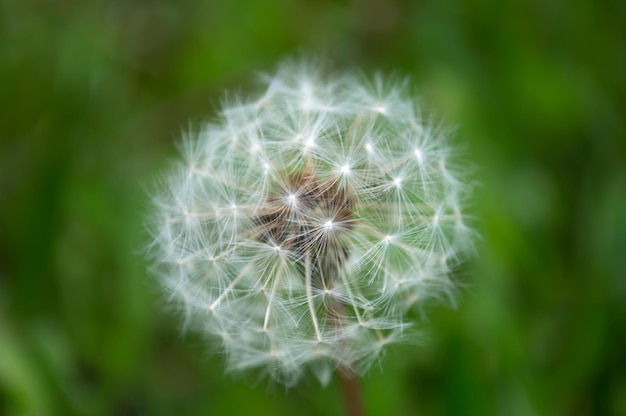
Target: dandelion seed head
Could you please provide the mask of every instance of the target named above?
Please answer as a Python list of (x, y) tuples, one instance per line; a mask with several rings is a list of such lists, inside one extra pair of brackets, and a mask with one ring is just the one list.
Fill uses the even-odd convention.
[(260, 369), (276, 380), (291, 386), (308, 373), (327, 383), (331, 369), (341, 367), (363, 372), (379, 361), (387, 346), (410, 336), (407, 310), (448, 296), (455, 291), (450, 274), (472, 247), (472, 231), (465, 219), (463, 205), (471, 189), (463, 172), (456, 168), (451, 146), (433, 126), (425, 123), (414, 100), (406, 96), (404, 84), (386, 84), (379, 75), (370, 82), (348, 74), (324, 78), (324, 70), (303, 62), (284, 64), (267, 82), (267, 88), (258, 98), (238, 99), (225, 104), (218, 120), (185, 137), (181, 167), (167, 176), (154, 196), (155, 216), (151, 223), (151, 253), (154, 269), (168, 295), (182, 310), (187, 328), (211, 335), (221, 344), (230, 370), (237, 371)]

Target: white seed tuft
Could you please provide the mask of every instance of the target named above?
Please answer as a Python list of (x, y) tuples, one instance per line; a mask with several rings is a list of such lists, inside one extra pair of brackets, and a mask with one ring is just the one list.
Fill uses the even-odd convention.
[(151, 254), (162, 285), (184, 312), (186, 326), (219, 339), (231, 370), (263, 369), (276, 380), (291, 386), (308, 373), (327, 383), (331, 368), (348, 368), (363, 372), (379, 359), (388, 344), (403, 340), (409, 333), (406, 312), (412, 307), (450, 295), (454, 289), (450, 274), (472, 245), (472, 231), (461, 212), (470, 187), (463, 172), (456, 171), (453, 149), (431, 125), (424, 123), (415, 102), (405, 95), (405, 85), (385, 85), (381, 76), (368, 83), (348, 75), (325, 79), (322, 72), (302, 63), (282, 65), (259, 99), (240, 99), (222, 109), (219, 120), (186, 138), (183, 148), (185, 160), (165, 181), (155, 196), (156, 217), (153, 222)]

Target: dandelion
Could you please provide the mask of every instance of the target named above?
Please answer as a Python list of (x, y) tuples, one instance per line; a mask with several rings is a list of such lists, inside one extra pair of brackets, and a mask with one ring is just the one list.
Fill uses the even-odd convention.
[(188, 135), (182, 146), (184, 161), (165, 177), (154, 199), (157, 213), (151, 224), (154, 267), (164, 288), (183, 312), (186, 326), (220, 341), (230, 370), (261, 370), (280, 382), (291, 386), (307, 373), (326, 383), (335, 369), (361, 374), (379, 360), (388, 345), (405, 339), (411, 334), (407, 311), (451, 294), (454, 288), (450, 275), (471, 244), (471, 231), (466, 224), (462, 205), (470, 188), (462, 173), (454, 168), (453, 152), (443, 131), (422, 119), (421, 112), (402, 84), (385, 84), (380, 76), (368, 82), (348, 74), (325, 78), (322, 71), (303, 63), (286, 63), (272, 77), (267, 77), (265, 93), (253, 99), (234, 99), (224, 104), (217, 120)]

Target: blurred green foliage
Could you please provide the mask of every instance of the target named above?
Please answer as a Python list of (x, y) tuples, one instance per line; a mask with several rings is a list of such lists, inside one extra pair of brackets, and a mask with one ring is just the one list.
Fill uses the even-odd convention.
[(479, 183), (471, 210), (481, 237), (475, 258), (460, 271), (466, 287), (456, 310), (440, 306), (430, 312), (424, 346), (397, 346), (362, 382), (370, 415), (555, 415), (626, 414), (626, 31), (626, 2), (620, 1), (347, 1), (151, 1), (5, 0), (0, 3), (0, 413), (10, 415), (152, 415), (257, 414), (340, 415), (341, 407), (335, 383), (324, 389), (312, 381), (288, 392), (251, 378), (226, 376), (219, 356), (208, 355), (204, 340), (192, 335), (180, 336), (177, 317), (163, 310), (159, 291), (147, 272), (141, 249), (147, 239), (142, 225), (149, 206), (145, 190), (174, 154), (181, 128), (215, 114), (223, 89), (249, 89), (254, 70), (271, 70), (281, 58), (301, 53), (326, 56), (338, 67), (360, 66), (369, 72), (379, 69), (409, 75), (425, 104), (448, 122), (458, 125), (456, 135), (479, 170), (475, 175)]

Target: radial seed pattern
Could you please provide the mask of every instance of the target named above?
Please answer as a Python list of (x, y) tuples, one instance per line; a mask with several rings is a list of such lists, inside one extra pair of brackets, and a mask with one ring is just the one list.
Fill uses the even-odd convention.
[(220, 339), (231, 370), (261, 369), (289, 386), (309, 371), (325, 383), (334, 368), (364, 371), (380, 356), (386, 345), (404, 338), (409, 324), (405, 315), (409, 308), (452, 291), (450, 272), (471, 243), (471, 230), (465, 225), (461, 204), (469, 188), (459, 173), (449, 167), (451, 150), (442, 132), (424, 122), (413, 100), (405, 96), (403, 84), (385, 86), (379, 76), (369, 83), (348, 75), (327, 79), (304, 64), (284, 64), (275, 76), (268, 79), (266, 92), (255, 100), (238, 100), (224, 105), (217, 121), (188, 136), (183, 145), (184, 161), (175, 172), (166, 176), (155, 198), (157, 216), (151, 227), (154, 237), (152, 255), (161, 283), (184, 312), (187, 326)]

